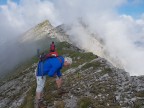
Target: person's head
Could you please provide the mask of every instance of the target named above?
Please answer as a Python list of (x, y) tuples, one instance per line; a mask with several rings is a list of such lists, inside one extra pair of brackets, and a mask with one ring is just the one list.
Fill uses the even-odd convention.
[(52, 41), (52, 44), (54, 44), (54, 41)]
[(68, 57), (65, 57), (64, 60), (64, 66), (70, 66), (72, 63), (72, 58)]

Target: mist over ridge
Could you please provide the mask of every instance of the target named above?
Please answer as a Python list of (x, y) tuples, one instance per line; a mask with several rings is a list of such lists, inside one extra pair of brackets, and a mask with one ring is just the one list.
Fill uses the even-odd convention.
[[(27, 50), (19, 45), (18, 41), (21, 37), (23, 33), (36, 25), (41, 22), (47, 19), (49, 20), (51, 24), (55, 27), (61, 24), (71, 25), (71, 29), (66, 31), (69, 35), (72, 42), (82, 48), (97, 54), (99, 53), (95, 50), (100, 50), (94, 45), (98, 43), (91, 43), (92, 39), (90, 35), (91, 33), (96, 34), (95, 36), (103, 41), (105, 47), (103, 49), (107, 51), (109, 57), (114, 60), (118, 60), (124, 69), (130, 73), (130, 75), (143, 75), (144, 70), (143, 66), (144, 56), (144, 16), (142, 15), (138, 19), (134, 19), (132, 16), (124, 14), (123, 15), (118, 13), (117, 10), (118, 7), (128, 2), (124, 0), (117, 0), (115, 1), (111, 0), (105, 4), (105, 0), (98, 1), (100, 0), (92, 0), (88, 1), (78, 0), (69, 1), (65, 0), (60, 0), (54, 1), (46, 0), (40, 1), (42, 0), (20, 0), (19, 4), (9, 0), (6, 5), (0, 5), (0, 18), (1, 16), (0, 24), (1, 22), (0, 29), (0, 48), (1, 52), (0, 55), (2, 58), (2, 62), (8, 60), (13, 64), (15, 60), (11, 60), (11, 57), (19, 59), (20, 58), (24, 58), (18, 55), (27, 55), (29, 51), (33, 53), (33, 51)], [(82, 20), (87, 27), (87, 31), (79, 23), (79, 19), (82, 18)], [(18, 49), (25, 53), (17, 54)], [(33, 47), (32, 49), (35, 49), (35, 45)], [(2, 66), (5, 67), (6, 63)], [(15, 41), (17, 44), (14, 45)]]

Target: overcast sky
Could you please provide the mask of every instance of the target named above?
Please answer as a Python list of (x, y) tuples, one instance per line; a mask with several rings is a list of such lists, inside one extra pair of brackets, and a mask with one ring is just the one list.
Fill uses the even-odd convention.
[[(0, 0), (0, 38), (1, 44), (6, 42), (11, 41), (16, 37), (33, 27), (44, 20), (48, 19), (52, 24), (52, 25), (56, 26), (63, 23), (68, 24), (72, 24), (76, 23), (78, 18), (82, 18), (84, 22), (88, 25), (90, 31), (94, 33), (98, 33), (101, 38), (105, 41), (106, 47), (110, 53), (111, 56), (119, 58), (122, 63), (127, 71), (132, 75), (144, 75), (144, 66), (143, 68), (144, 60), (144, 5), (144, 1), (142, 0), (86, 0), (47, 0)], [(87, 33), (84, 31), (80, 33), (74, 29), (70, 33), (72, 36), (73, 34), (77, 35), (79, 42), (83, 39), (87, 39), (88, 35), (82, 36), (82, 35)], [(86, 40), (80, 43), (82, 44), (86, 44)]]

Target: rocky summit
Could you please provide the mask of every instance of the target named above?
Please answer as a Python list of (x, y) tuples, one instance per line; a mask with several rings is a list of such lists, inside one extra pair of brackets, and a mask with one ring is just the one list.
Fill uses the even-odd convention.
[[(55, 83), (55, 79), (47, 77), (44, 93), (44, 99), (43, 103), (45, 106), (45, 108), (144, 108), (144, 76), (130, 76), (129, 73), (115, 67), (105, 59), (95, 55), (89, 52), (86, 52), (66, 42), (61, 42), (56, 45), (59, 55), (68, 56), (73, 59), (73, 63), (71, 67), (67, 68), (63, 68), (62, 73), (63, 71), (63, 84), (62, 88), (68, 92), (62, 95), (58, 95), (57, 90)], [(13, 75), (4, 82), (1, 83), (0, 90), (0, 108), (34, 108), (35, 92), (36, 87), (35, 76), (35, 69), (37, 65), (38, 59), (34, 56), (26, 66), (24, 63), (24, 67), (19, 67)]]

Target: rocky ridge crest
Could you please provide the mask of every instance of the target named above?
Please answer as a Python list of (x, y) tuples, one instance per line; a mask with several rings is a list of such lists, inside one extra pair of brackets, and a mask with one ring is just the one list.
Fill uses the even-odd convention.
[[(73, 65), (68, 69), (63, 69), (63, 88), (69, 92), (60, 97), (57, 93), (57, 90), (55, 85), (55, 79), (51, 78), (47, 78), (46, 87), (45, 86), (44, 104), (49, 108), (142, 108), (144, 105), (144, 76), (135, 77), (137, 76), (131, 76), (123, 70), (115, 67), (105, 59), (92, 54), (93, 53), (86, 53), (75, 47), (67, 43), (61, 43), (59, 49), (63, 52), (59, 52), (59, 54), (69, 56), (73, 58)], [(12, 108), (33, 108), (34, 102), (35, 90), (36, 86), (34, 74), (35, 73), (36, 63), (34, 63), (28, 68), (21, 72), (21, 74), (15, 78), (3, 84), (0, 88), (0, 107), (3, 108), (7, 107)]]

